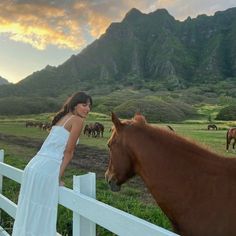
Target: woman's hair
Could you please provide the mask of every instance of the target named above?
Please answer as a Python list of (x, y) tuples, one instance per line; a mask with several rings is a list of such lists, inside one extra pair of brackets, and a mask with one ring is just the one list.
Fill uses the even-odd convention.
[(78, 92), (68, 98), (62, 107), (56, 114), (53, 119), (51, 123), (51, 126), (55, 125), (60, 119), (68, 113), (71, 112), (73, 112), (76, 105), (79, 104), (90, 102), (91, 107), (92, 105), (92, 98), (90, 96), (83, 92)]

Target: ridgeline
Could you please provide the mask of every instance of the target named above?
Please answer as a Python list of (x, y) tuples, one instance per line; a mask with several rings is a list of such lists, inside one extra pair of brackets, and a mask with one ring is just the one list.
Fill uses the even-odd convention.
[(223, 107), (235, 103), (236, 93), (236, 7), (220, 12), (216, 12), (214, 16), (200, 15), (195, 19), (188, 18), (182, 22), (176, 20), (164, 9), (159, 9), (149, 14), (145, 14), (136, 9), (131, 9), (121, 22), (111, 24), (103, 35), (87, 47), (78, 55), (74, 55), (58, 67), (47, 66), (42, 70), (32, 74), (16, 84), (0, 85), (0, 114), (26, 114), (56, 111), (66, 97), (77, 90), (86, 91), (94, 97), (94, 111), (108, 113), (112, 110), (124, 117), (128, 117), (135, 111), (142, 111), (150, 120), (159, 121), (178, 121), (199, 116), (196, 109), (200, 104), (209, 104), (218, 105)]

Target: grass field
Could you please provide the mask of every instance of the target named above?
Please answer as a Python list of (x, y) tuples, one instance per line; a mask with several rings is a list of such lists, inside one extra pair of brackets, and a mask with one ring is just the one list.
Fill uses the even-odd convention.
[[(142, 181), (136, 179), (124, 185), (120, 193), (112, 193), (108, 188), (103, 177), (97, 177), (97, 199), (103, 202), (125, 211), (165, 228), (171, 230), (171, 226), (168, 220), (159, 208), (155, 204), (143, 185), (138, 183)], [(170, 124), (174, 129), (177, 134), (184, 136), (189, 139), (193, 140), (210, 149), (218, 153), (226, 156), (230, 158), (235, 157), (235, 153), (231, 152), (225, 153), (225, 136), (227, 128), (236, 124), (227, 122), (217, 122), (218, 131), (207, 130), (207, 121), (189, 121), (181, 124)], [(30, 141), (42, 142), (48, 133), (37, 128), (25, 128), (25, 120), (34, 120), (47, 121), (52, 114), (43, 114), (39, 116), (32, 115), (30, 116), (6, 117), (0, 117), (0, 134), (9, 135), (19, 138), (20, 137)], [(6, 139), (0, 139), (0, 149), (5, 149), (5, 162), (15, 167), (23, 169), (32, 156), (37, 152), (37, 148), (20, 144), (16, 142), (11, 142)], [(104, 138), (93, 138), (81, 135), (80, 139), (80, 143), (89, 147), (94, 147), (100, 150), (107, 150), (107, 141), (110, 135), (109, 131), (112, 124), (108, 116), (92, 113), (87, 122), (88, 123), (98, 121), (105, 125), (105, 131)], [(58, 231), (63, 235), (70, 235), (72, 218), (72, 213), (59, 205), (58, 224)], [(6, 196), (17, 203), (18, 192), (20, 186), (12, 181), (5, 178), (4, 181), (3, 191)], [(72, 176), (86, 173), (86, 170), (82, 170), (78, 167), (72, 166), (66, 172), (65, 181), (67, 187), (72, 187)], [(3, 212), (1, 225), (2, 225), (11, 232), (13, 220)], [(115, 235), (98, 226), (97, 229), (97, 235), (104, 236)], [(166, 124), (152, 124), (152, 125), (166, 128)]]

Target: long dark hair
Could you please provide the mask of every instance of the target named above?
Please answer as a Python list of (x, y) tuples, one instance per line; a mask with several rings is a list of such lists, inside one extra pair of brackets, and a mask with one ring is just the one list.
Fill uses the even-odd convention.
[(83, 92), (78, 92), (72, 95), (72, 96), (68, 98), (62, 107), (56, 114), (53, 119), (51, 123), (51, 126), (55, 125), (60, 119), (68, 113), (71, 112), (73, 112), (76, 105), (78, 104), (90, 102), (91, 107), (92, 105), (92, 98), (90, 96)]

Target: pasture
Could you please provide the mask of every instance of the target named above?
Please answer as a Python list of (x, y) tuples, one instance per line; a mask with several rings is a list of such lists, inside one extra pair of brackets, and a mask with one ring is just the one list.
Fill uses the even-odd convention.
[[(110, 191), (104, 179), (104, 175), (108, 162), (108, 156), (107, 141), (110, 136), (110, 129), (112, 124), (108, 116), (92, 113), (86, 123), (90, 123), (97, 121), (101, 123), (105, 126), (104, 138), (91, 138), (81, 134), (80, 143), (76, 150), (74, 159), (70, 167), (66, 172), (66, 176), (65, 180), (66, 186), (71, 187), (72, 183), (72, 176), (82, 174), (91, 171), (96, 173), (97, 177), (97, 199), (115, 207), (123, 210), (167, 229), (172, 230), (169, 221), (157, 206), (141, 180), (138, 177), (125, 184), (120, 193), (114, 193)], [(5, 150), (5, 162), (17, 167), (23, 169), (32, 156), (36, 153), (41, 144), (48, 133), (39, 129), (34, 127), (26, 128), (24, 123), (28, 120), (47, 121), (51, 118), (51, 114), (43, 114), (39, 116), (32, 115), (28, 116), (8, 117), (0, 117), (0, 148)], [(176, 133), (191, 139), (216, 152), (231, 158), (235, 157), (235, 153), (233, 153), (231, 147), (228, 153), (225, 152), (226, 140), (226, 134), (228, 126), (236, 126), (234, 123), (217, 123), (218, 130), (207, 130), (207, 122), (201, 121), (189, 121), (181, 124), (170, 124), (174, 129)], [(67, 210), (60, 206), (58, 220), (58, 230), (63, 235), (70, 235), (72, 215)], [(3, 191), (9, 198), (16, 202), (19, 186), (11, 181), (7, 179), (4, 183)], [(2, 214), (3, 218), (1, 223), (5, 225), (5, 228), (11, 231), (12, 221), (6, 214)], [(114, 235), (99, 226), (97, 230), (97, 235), (104, 236)], [(167, 129), (166, 124), (153, 124)]]

